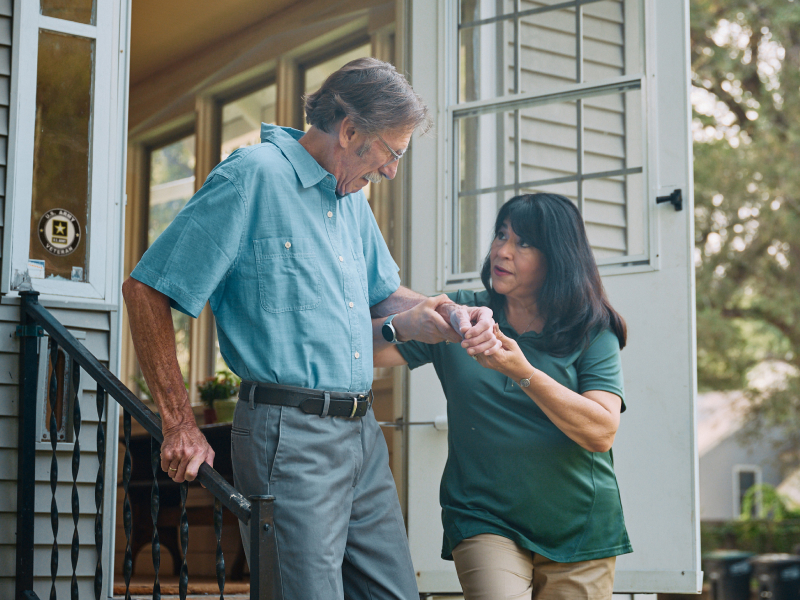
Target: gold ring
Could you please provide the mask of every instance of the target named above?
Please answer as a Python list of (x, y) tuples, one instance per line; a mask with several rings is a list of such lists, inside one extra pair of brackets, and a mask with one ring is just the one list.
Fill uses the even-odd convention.
[(169, 467), (168, 470), (171, 471), (177, 471), (177, 469), (175, 468)]

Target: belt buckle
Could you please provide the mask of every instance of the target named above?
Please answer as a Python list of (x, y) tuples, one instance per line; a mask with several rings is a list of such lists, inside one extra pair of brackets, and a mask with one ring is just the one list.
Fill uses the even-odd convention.
[(354, 395), (353, 400), (353, 405), (351, 413), (348, 418), (353, 418), (355, 415), (357, 411), (358, 407), (358, 401), (359, 397)]

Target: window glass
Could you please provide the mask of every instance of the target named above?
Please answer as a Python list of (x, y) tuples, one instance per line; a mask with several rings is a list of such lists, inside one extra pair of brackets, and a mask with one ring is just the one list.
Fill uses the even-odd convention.
[[(195, 178), (194, 174), (195, 160), (195, 136), (191, 135), (168, 145), (151, 151), (150, 160), (150, 180), (148, 214), (148, 247), (163, 232), (194, 193)], [(190, 360), (190, 317), (172, 308), (172, 313), (179, 366), (186, 381), (189, 374)]]
[(86, 24), (95, 25), (96, 9), (96, 0), (41, 0), (41, 14), (45, 16), (77, 22)]
[(599, 262), (618, 256), (642, 255), (645, 247), (641, 93), (636, 89), (562, 101), (522, 104), (511, 110), (491, 110), (456, 118), (457, 156), (457, 202), (453, 210), (452, 237), (455, 243), (451, 274), (464, 274), (477, 271), (491, 236), (494, 217), (502, 203), (517, 194), (544, 191), (565, 195), (576, 203), (583, 214), (590, 243)]
[(260, 143), (261, 123), (274, 124), (275, 120), (276, 86), (273, 84), (223, 105), (222, 112), (221, 147), (221, 160), (226, 159), (235, 149)]
[[(736, 513), (734, 516), (738, 518), (741, 514), (744, 503), (745, 496), (748, 490), (757, 483), (757, 475), (755, 471), (751, 470), (740, 470), (738, 473), (738, 508)], [(751, 517), (756, 517), (758, 510), (757, 502), (753, 502), (752, 507), (752, 512)]]
[(42, 30), (39, 35), (38, 54), (30, 251), (28, 267), (32, 277), (61, 279), (82, 282), (87, 280), (87, 268), (90, 196), (92, 97), (95, 46), (94, 40)]
[(148, 248), (162, 232), (163, 232), (194, 193), (195, 181), (194, 169), (195, 165), (195, 136), (191, 135), (151, 152), (148, 224)]
[(459, 102), (482, 100), (515, 93), (530, 93), (551, 92), (575, 83), (588, 83), (642, 72), (643, 66), (639, 1), (608, 0), (585, 3), (547, 0), (518, 0), (518, 10), (514, 6), (517, 2), (493, 0), (463, 0), (461, 4), (459, 32)]

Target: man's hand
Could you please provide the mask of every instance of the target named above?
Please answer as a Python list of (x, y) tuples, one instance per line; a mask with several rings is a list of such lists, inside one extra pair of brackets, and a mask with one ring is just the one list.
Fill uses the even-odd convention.
[(460, 342), (462, 338), (451, 326), (449, 321), (436, 310), (442, 305), (449, 304), (456, 307), (445, 294), (426, 299), (409, 310), (399, 313), (392, 322), (396, 330), (399, 341), (414, 340), (430, 344), (435, 344), (443, 341)]
[(201, 464), (206, 461), (212, 468), (215, 453), (193, 420), (191, 422), (183, 423), (164, 430), (164, 440), (161, 447), (161, 468), (177, 483), (194, 480)]
[(427, 299), (413, 308), (397, 315), (393, 321), (399, 340), (403, 341), (411, 339), (432, 344), (444, 341), (459, 343), (473, 354), (495, 351), (500, 345), (493, 332), (494, 323), (491, 310), (486, 307), (468, 307), (455, 304), (445, 294)]

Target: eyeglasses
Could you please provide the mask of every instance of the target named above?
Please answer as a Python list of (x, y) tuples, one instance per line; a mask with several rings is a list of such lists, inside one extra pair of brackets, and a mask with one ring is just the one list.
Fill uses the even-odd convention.
[(387, 143), (380, 135), (376, 133), (376, 136), (390, 153), (393, 157), (393, 159), (383, 165), (384, 167), (392, 164), (400, 160), (404, 153), (399, 154), (392, 149)]

